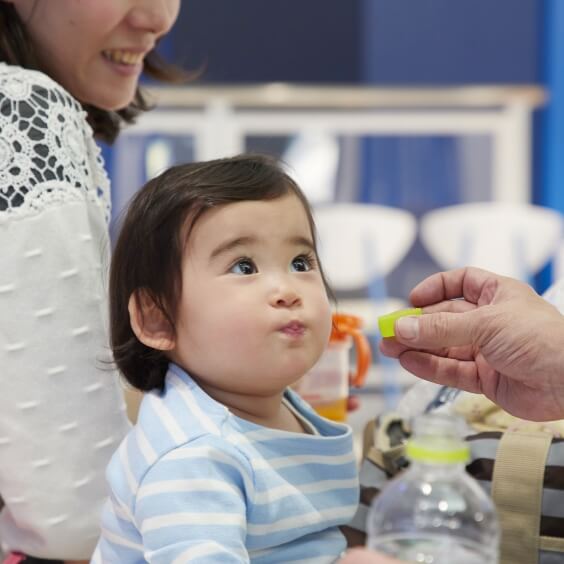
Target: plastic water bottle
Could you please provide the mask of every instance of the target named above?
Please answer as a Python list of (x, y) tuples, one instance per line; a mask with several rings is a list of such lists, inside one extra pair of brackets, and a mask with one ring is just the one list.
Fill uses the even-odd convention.
[(462, 419), (442, 414), (425, 414), (414, 419), (413, 433), (406, 446), (406, 454), (411, 463), (408, 469), (391, 481), (374, 500), (369, 512), (367, 521), (368, 547), (407, 562), (430, 564), (494, 564), (498, 562), (499, 539), (499, 526), (493, 502), (476, 481), (465, 470), (465, 464), (469, 458), (469, 448), (463, 438), (465, 425)]

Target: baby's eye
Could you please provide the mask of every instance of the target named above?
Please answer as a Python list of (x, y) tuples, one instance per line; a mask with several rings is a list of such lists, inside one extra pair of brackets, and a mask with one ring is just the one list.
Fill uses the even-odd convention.
[(254, 263), (251, 259), (240, 259), (230, 268), (230, 272), (237, 274), (246, 275), (254, 274), (258, 271)]
[(304, 255), (301, 255), (294, 258), (291, 263), (292, 270), (298, 272), (305, 272), (310, 271), (313, 267), (313, 262), (312, 258)]

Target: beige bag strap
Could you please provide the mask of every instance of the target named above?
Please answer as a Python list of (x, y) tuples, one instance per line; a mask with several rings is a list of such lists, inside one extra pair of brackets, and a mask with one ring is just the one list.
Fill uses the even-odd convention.
[(564, 539), (562, 538), (546, 536), (540, 536), (540, 549), (553, 552), (564, 552)]
[(545, 465), (552, 438), (551, 434), (539, 432), (507, 432), (501, 438), (496, 455), (492, 481), (492, 496), (497, 508), (502, 532), (500, 556), (500, 564), (538, 564), (540, 541), (539, 535)]

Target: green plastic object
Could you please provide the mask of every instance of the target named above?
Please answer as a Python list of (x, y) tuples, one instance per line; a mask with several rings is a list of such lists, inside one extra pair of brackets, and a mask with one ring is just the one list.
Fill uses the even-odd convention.
[(409, 308), (396, 311), (379, 317), (378, 320), (378, 324), (381, 335), (386, 338), (395, 336), (395, 331), (394, 329), (395, 321), (401, 317), (408, 316), (417, 316), (422, 314), (422, 308)]

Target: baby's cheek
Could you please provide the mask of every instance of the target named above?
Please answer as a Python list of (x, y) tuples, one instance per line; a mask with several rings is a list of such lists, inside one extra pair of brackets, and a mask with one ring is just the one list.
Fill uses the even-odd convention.
[(249, 312), (239, 312), (234, 315), (222, 315), (216, 320), (216, 325), (221, 333), (223, 339), (230, 345), (236, 348), (243, 347), (247, 344), (255, 340), (260, 332), (260, 326)]
[(320, 302), (321, 317), (324, 319), (325, 327), (327, 334), (328, 339), (332, 328), (332, 313), (333, 313), (331, 304), (328, 298), (326, 297)]
[(329, 303), (326, 304), (320, 303), (317, 317), (316, 332), (319, 340), (319, 344), (323, 351), (329, 341), (330, 334), (332, 329), (332, 311)]

